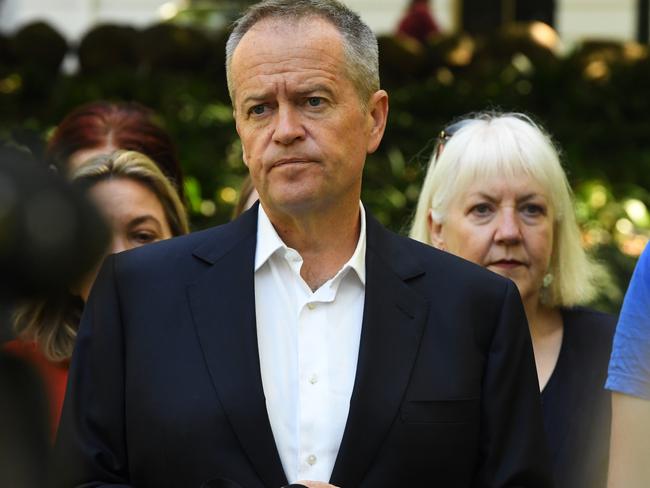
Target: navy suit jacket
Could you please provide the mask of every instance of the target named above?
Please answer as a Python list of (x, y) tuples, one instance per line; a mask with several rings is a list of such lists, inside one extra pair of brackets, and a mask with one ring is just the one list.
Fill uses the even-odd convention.
[[(253, 263), (256, 245), (257, 206), (232, 223), (107, 258), (84, 313), (73, 360), (57, 446), (55, 487), (198, 488), (206, 479), (228, 478), (247, 488), (279, 488), (287, 483), (268, 420), (261, 379), (256, 334)], [(542, 425), (537, 380), (525, 315), (515, 286), (509, 281), (468, 262), (389, 232), (369, 215), (367, 221), (366, 290), (359, 358), (346, 427), (330, 482), (343, 488), (445, 487), (549, 487), (551, 476)]]

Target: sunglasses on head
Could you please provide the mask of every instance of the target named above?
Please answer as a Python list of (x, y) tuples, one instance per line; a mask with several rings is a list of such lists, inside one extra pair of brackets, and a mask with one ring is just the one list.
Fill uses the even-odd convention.
[(435, 151), (435, 160), (437, 160), (442, 152), (447, 142), (454, 134), (474, 120), (475, 119), (464, 119), (457, 122), (453, 123), (441, 130), (439, 134), (438, 134)]
[(461, 129), (471, 123), (480, 120), (491, 120), (492, 118), (506, 116), (513, 117), (532, 126), (539, 131), (540, 129), (530, 117), (526, 114), (514, 113), (503, 114), (499, 115), (486, 113), (487, 114), (479, 114), (478, 116), (462, 119), (449, 125), (439, 132), (437, 139), (435, 150), (435, 157), (434, 161), (437, 161), (445, 146), (451, 137)]

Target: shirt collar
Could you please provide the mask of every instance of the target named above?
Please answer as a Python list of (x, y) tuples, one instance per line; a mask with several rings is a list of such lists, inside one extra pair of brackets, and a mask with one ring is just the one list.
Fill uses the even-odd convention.
[[(258, 210), (257, 240), (254, 271), (256, 272), (280, 249), (286, 250), (290, 249), (282, 240), (276, 231), (268, 216), (260, 203)], [(359, 201), (360, 211), (360, 217), (361, 221), (359, 238), (354, 252), (350, 259), (346, 262), (336, 276), (340, 276), (348, 267), (354, 270), (362, 284), (365, 285), (366, 275), (365, 259), (366, 251), (366, 216), (363, 204)]]

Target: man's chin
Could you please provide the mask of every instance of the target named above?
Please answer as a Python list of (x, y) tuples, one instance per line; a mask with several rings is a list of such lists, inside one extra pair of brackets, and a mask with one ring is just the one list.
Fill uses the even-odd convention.
[(259, 198), (267, 211), (276, 212), (292, 215), (299, 215), (315, 211), (323, 208), (325, 204), (316, 191), (293, 191), (287, 189), (279, 191), (274, 195), (270, 195), (265, 198)]

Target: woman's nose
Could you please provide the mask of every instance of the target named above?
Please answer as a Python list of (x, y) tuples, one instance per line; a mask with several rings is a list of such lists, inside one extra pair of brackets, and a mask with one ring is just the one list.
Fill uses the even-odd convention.
[(507, 208), (502, 211), (497, 224), (497, 228), (495, 234), (495, 241), (510, 245), (518, 243), (522, 240), (521, 224), (514, 209)]

